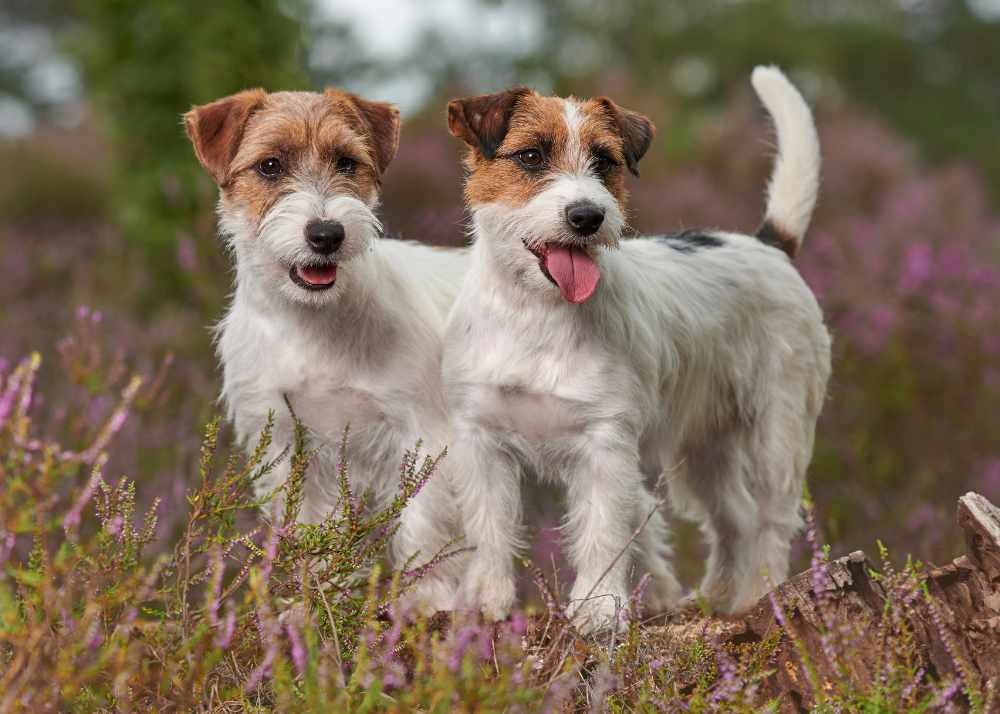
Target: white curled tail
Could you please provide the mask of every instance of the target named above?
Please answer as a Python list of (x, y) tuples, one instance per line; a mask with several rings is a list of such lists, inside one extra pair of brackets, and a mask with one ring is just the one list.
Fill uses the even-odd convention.
[(751, 81), (756, 92), (771, 118), (775, 128), (778, 152), (767, 192), (767, 204), (764, 221), (756, 235), (762, 241), (781, 249), (791, 257), (795, 256), (808, 228), (818, 193), (821, 160), (819, 142), (811, 111), (800, 93), (779, 69), (773, 66), (758, 66), (753, 71)]

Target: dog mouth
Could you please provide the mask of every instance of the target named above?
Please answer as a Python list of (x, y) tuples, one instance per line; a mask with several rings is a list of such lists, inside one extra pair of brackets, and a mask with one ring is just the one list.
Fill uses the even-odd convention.
[(292, 282), (303, 289), (313, 291), (321, 291), (331, 289), (336, 282), (337, 268), (337, 263), (317, 263), (313, 264), (294, 265), (289, 268), (289, 276)]
[(538, 258), (541, 271), (560, 291), (563, 298), (572, 304), (580, 304), (586, 301), (594, 294), (601, 277), (601, 272), (590, 252), (585, 247), (555, 243), (547, 243), (534, 246), (524, 246)]

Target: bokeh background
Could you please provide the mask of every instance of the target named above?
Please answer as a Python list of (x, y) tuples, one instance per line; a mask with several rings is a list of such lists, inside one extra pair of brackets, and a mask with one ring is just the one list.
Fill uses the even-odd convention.
[[(36, 349), (44, 355), (37, 409), (52, 433), (83, 442), (101, 426), (131, 372), (150, 377), (113, 455), (108, 474), (136, 478), (141, 501), (161, 496), (160, 533), (166, 542), (184, 507), (184, 485), (195, 476), (200, 427), (217, 411), (218, 375), (208, 328), (222, 315), (232, 271), (214, 234), (214, 188), (195, 163), (178, 118), (189, 107), (250, 86), (280, 89), (338, 86), (401, 104), (405, 118), (402, 146), (386, 177), (383, 214), (392, 233), (443, 245), (463, 242), (458, 143), (447, 134), (443, 108), (448, 97), (524, 83), (546, 92), (609, 96), (654, 118), (660, 131), (633, 187), (633, 224), (642, 232), (704, 226), (747, 231), (759, 221), (770, 150), (768, 125), (749, 90), (748, 73), (757, 63), (777, 63), (788, 71), (815, 106), (826, 160), (820, 205), (798, 265), (823, 304), (835, 339), (835, 372), (809, 478), (826, 538), (838, 553), (884, 540), (894, 551), (940, 561), (956, 553), (953, 511), (956, 497), (971, 488), (1000, 501), (1000, 71), (1000, 0), (662, 0), (441, 1), (231, 0), (2, 0), (0, 21), (0, 370)], [(681, 528), (681, 555), (689, 577), (701, 566), (693, 532)], [(545, 538), (535, 555), (546, 560)]]

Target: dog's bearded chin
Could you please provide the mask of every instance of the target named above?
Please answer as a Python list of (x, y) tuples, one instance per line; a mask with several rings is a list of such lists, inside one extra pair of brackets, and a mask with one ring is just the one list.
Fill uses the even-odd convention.
[(529, 248), (539, 259), (542, 271), (559, 289), (563, 299), (573, 304), (580, 304), (588, 300), (593, 294), (601, 277), (600, 270), (593, 258), (583, 247), (551, 243)]

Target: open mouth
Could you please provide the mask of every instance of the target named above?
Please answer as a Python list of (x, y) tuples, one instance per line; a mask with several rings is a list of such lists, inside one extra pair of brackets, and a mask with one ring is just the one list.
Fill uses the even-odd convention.
[(601, 277), (600, 270), (590, 253), (584, 247), (554, 243), (550, 243), (532, 247), (526, 246), (539, 260), (539, 265), (543, 274), (558, 287), (564, 299), (573, 304), (583, 303), (592, 296)]
[(290, 267), (289, 276), (293, 283), (306, 290), (317, 291), (327, 290), (335, 285), (337, 270), (337, 265), (333, 263), (298, 265)]

